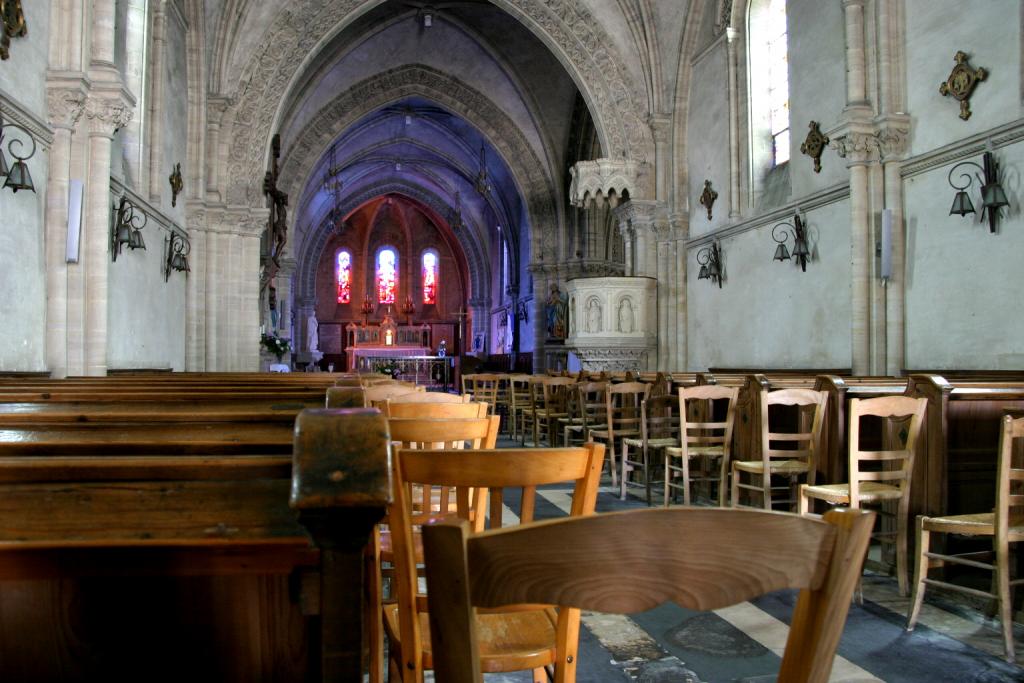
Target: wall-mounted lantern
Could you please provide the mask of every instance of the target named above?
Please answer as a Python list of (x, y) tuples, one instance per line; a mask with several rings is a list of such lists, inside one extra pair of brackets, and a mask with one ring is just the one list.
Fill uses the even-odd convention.
[(723, 273), (721, 262), (721, 252), (720, 248), (716, 242), (712, 242), (710, 245), (699, 250), (696, 255), (697, 261), (701, 266), (697, 279), (707, 279), (713, 283), (717, 283), (720, 289), (722, 287)]
[(810, 254), (806, 234), (806, 230), (799, 214), (794, 214), (793, 223), (782, 222), (775, 225), (772, 230), (772, 237), (778, 244), (774, 256), (775, 261), (788, 261), (791, 257), (786, 244), (791, 237), (793, 241), (793, 251), (792, 255), (800, 265), (803, 272), (806, 272), (806, 265)]
[(124, 245), (133, 250), (141, 248), (145, 251), (146, 247), (141, 231), (148, 221), (148, 217), (129, 200), (126, 195), (122, 195), (118, 206), (115, 210), (114, 220), (111, 232), (111, 245), (112, 259), (115, 263)]

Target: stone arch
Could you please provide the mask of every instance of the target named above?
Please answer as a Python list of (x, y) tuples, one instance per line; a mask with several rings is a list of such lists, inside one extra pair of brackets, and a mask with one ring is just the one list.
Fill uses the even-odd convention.
[[(433, 211), (439, 216), (444, 216), (448, 205), (434, 193), (409, 183), (392, 181), (368, 187), (358, 193), (347, 196), (340, 206), (341, 214), (346, 216), (370, 200), (386, 194), (398, 194), (420, 203)], [(328, 230), (321, 228), (303, 242), (302, 249), (297, 256), (294, 288), (296, 301), (311, 300), (315, 297), (315, 284), (317, 265), (330, 235)], [(458, 242), (466, 258), (469, 283), (469, 291), (477, 293), (486, 291), (491, 281), (490, 264), (478, 240), (471, 239), (463, 232), (456, 232)]]
[(523, 134), (506, 113), (481, 93), (453, 77), (423, 65), (409, 65), (394, 69), (364, 80), (343, 92), (317, 112), (295, 138), (282, 162), (282, 176), (294, 180), (285, 188), (293, 197), (309, 183), (311, 174), (320, 155), (342, 131), (365, 116), (382, 107), (412, 95), (427, 97), (467, 120), (488, 139), (509, 167), (525, 206), (533, 234), (532, 244), (535, 255), (557, 253), (556, 188), (544, 171), (545, 167)]
[[(268, 157), (271, 137), (288, 95), (315, 54), (354, 19), (385, 0), (339, 0), (325, 4), (318, 0), (302, 0), (289, 4), (288, 10), (279, 12), (264, 34), (263, 50), (256, 51), (238, 78), (239, 89), (233, 96), (232, 130), (229, 135), (226, 177), (234, 180), (228, 190), (228, 203), (241, 206), (259, 206), (262, 170)], [(602, 147), (608, 157), (632, 159), (642, 163), (653, 159), (653, 139), (640, 104), (647, 100), (643, 92), (625, 76), (619, 65), (624, 63), (601, 24), (582, 3), (572, 0), (492, 0), (493, 4), (517, 19), (548, 47), (569, 72), (590, 107)]]

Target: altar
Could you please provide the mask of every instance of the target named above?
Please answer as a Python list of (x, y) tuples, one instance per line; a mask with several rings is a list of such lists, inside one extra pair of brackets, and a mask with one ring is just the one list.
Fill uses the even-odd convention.
[(430, 325), (397, 325), (388, 312), (379, 325), (350, 323), (346, 328), (346, 352), (349, 369), (355, 371), (373, 371), (375, 367), (387, 359), (399, 359), (413, 357), (426, 357), (432, 355)]

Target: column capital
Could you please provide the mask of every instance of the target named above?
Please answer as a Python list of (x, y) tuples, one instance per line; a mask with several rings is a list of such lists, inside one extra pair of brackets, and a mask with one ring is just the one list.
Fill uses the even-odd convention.
[(84, 103), (84, 113), (89, 126), (90, 135), (112, 138), (116, 131), (125, 126), (134, 116), (134, 99), (124, 90), (117, 93), (101, 92), (94, 92), (89, 94)]
[(902, 159), (909, 150), (910, 116), (900, 114), (883, 117), (876, 121), (877, 130), (876, 135), (879, 151), (883, 161), (890, 161)]
[(635, 229), (652, 227), (655, 221), (668, 221), (667, 206), (665, 202), (649, 200), (631, 200), (613, 209), (613, 215), (619, 223), (627, 222)]
[(667, 115), (656, 115), (652, 114), (648, 118), (647, 122), (651, 129), (655, 142), (659, 144), (663, 144), (668, 142), (670, 138), (672, 130), (672, 117)]
[(76, 77), (66, 78), (47, 76), (47, 101), (48, 117), (51, 127), (65, 129), (73, 129), (77, 124), (84, 110), (87, 97), (88, 83), (83, 74)]

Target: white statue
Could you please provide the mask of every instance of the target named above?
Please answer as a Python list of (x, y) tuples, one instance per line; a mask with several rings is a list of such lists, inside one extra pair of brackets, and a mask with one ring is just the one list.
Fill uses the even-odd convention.
[(315, 313), (310, 315), (307, 321), (307, 341), (308, 339), (307, 350), (310, 352), (319, 352), (318, 323)]
[(601, 331), (601, 322), (602, 312), (600, 303), (596, 297), (589, 299), (587, 307), (587, 327), (586, 331), (590, 333), (596, 333)]
[(618, 318), (619, 332), (626, 334), (632, 333), (634, 328), (634, 314), (630, 297), (624, 297), (620, 303), (618, 311)]

